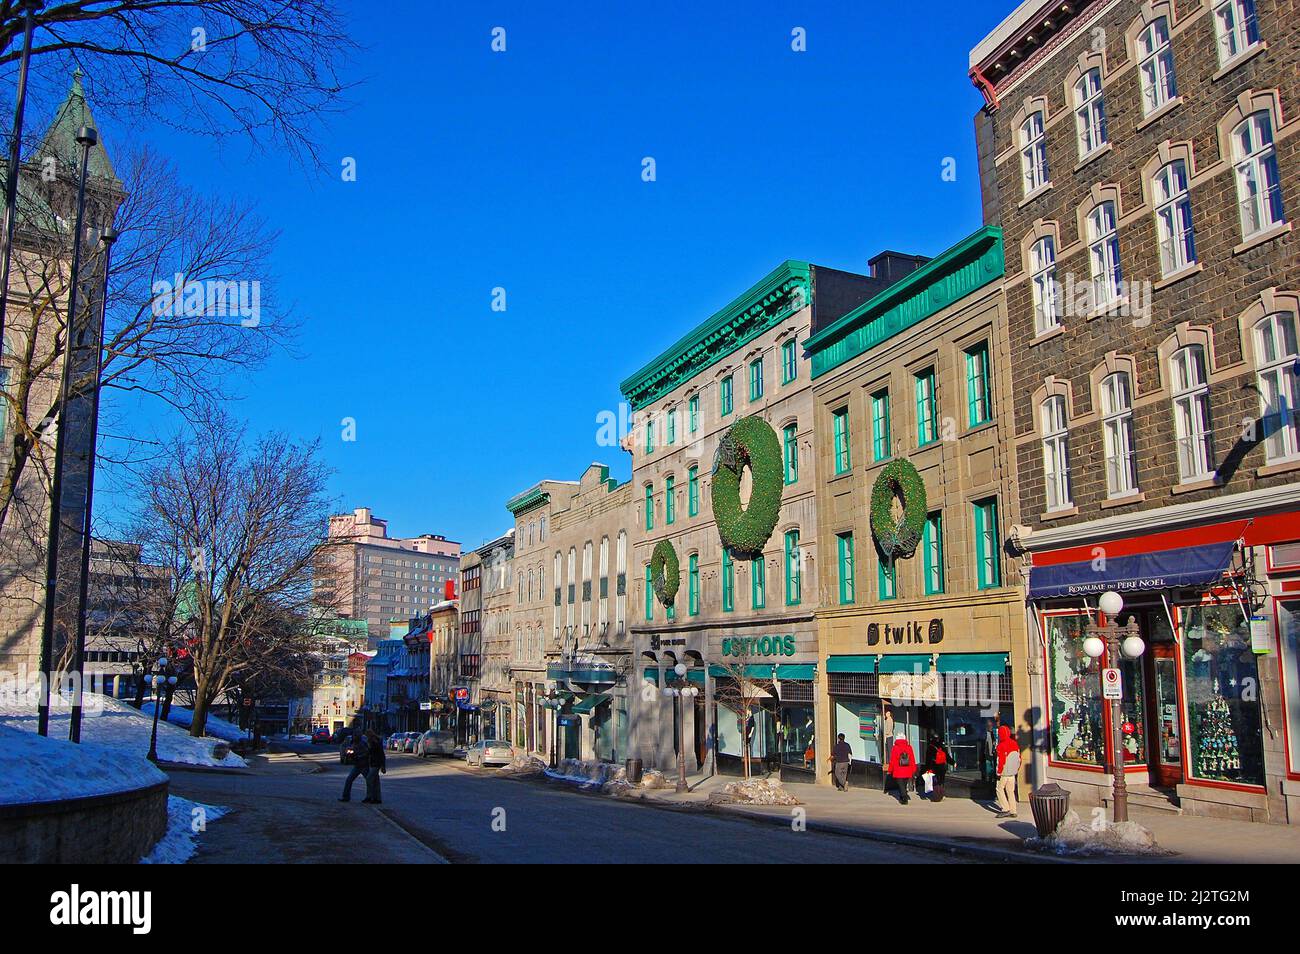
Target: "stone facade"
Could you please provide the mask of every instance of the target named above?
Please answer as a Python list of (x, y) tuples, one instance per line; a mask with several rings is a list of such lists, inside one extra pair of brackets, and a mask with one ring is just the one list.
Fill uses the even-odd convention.
[[(512, 609), (514, 597), (513, 580), (513, 531), (466, 555), (462, 563), (462, 638), (469, 646), (464, 618), (466, 605), (472, 607), (471, 590), (477, 590), (478, 624), (477, 650), (480, 655), (482, 722), (484, 737), (510, 739), (513, 716), (513, 686), (510, 679), (510, 667), (513, 656)], [(474, 573), (474, 567), (479, 569), (471, 589), (468, 574)]]

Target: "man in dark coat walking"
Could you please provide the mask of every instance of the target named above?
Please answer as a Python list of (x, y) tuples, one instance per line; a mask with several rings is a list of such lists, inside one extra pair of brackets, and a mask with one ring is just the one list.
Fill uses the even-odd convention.
[(366, 773), (366, 798), (362, 801), (366, 803), (378, 804), (382, 802), (379, 776), (382, 773), (386, 774), (386, 756), (380, 738), (371, 730), (367, 730), (365, 737), (370, 755), (368, 769)]
[(365, 735), (360, 729), (353, 731), (353, 756), (351, 770), (346, 780), (342, 795), (339, 800), (348, 803), (351, 799), (351, 791), (353, 783), (358, 777), (366, 775), (370, 765), (371, 757), (370, 745)]
[(847, 792), (847, 781), (852, 759), (852, 748), (846, 741), (845, 734), (839, 733), (831, 754), (833, 782), (838, 790)]

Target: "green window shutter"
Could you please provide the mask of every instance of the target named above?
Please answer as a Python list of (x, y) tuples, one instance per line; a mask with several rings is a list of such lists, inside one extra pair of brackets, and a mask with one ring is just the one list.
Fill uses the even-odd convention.
[(645, 530), (652, 530), (654, 527), (654, 509), (653, 488), (653, 484), (647, 484), (645, 488), (645, 499), (644, 503), (645, 509)]
[(793, 530), (785, 533), (785, 550), (786, 590), (785, 601), (788, 606), (798, 605), (801, 600), (801, 569), (799, 557), (799, 530)]
[(847, 407), (834, 411), (833, 420), (833, 430), (835, 463), (835, 474), (847, 473), (851, 468), (849, 421), (849, 412)]
[(839, 571), (840, 604), (851, 604), (855, 602), (855, 581), (854, 539), (851, 531), (837, 535)]
[(698, 466), (692, 466), (688, 471), (688, 516), (696, 516), (699, 512), (699, 491), (698, 470)]
[(942, 594), (945, 586), (944, 577), (941, 514), (936, 512), (927, 516), (924, 528), (922, 545), (923, 549), (925, 584), (925, 593), (929, 595)]
[(765, 563), (761, 555), (751, 559), (751, 600), (753, 609), (761, 609), (765, 607)]
[(694, 434), (698, 429), (699, 421), (698, 415), (699, 401), (698, 395), (693, 395), (688, 402), (689, 431)]
[(651, 566), (648, 562), (645, 568), (645, 582), (646, 586), (645, 603), (645, 618), (648, 622), (653, 619), (654, 596)]
[(797, 424), (792, 424), (785, 427), (783, 431), (784, 438), (785, 482), (788, 486), (798, 481), (798, 463)]
[(977, 584), (978, 589), (994, 588), (1001, 585), (998, 520), (996, 498), (988, 498), (974, 503), (974, 519), (976, 542)]
[(875, 393), (872, 397), (872, 428), (873, 460), (877, 462), (885, 460), (890, 456), (891, 446), (889, 401), (888, 390)]
[(665, 477), (665, 521), (666, 525), (672, 525), (675, 521), (675, 479), (671, 476)]
[(722, 611), (729, 612), (734, 609), (734, 570), (732, 558), (729, 550), (724, 545), (722, 556)]
[(667, 426), (666, 445), (673, 446), (676, 441), (677, 408), (673, 408), (669, 410), (667, 420)]
[(689, 614), (694, 617), (699, 611), (699, 577), (698, 554), (691, 554), (688, 563), (688, 584)]

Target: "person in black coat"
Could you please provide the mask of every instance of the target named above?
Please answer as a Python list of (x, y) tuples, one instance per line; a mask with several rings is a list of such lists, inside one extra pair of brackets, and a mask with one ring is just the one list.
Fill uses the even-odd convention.
[(934, 776), (933, 789), (929, 799), (934, 802), (942, 801), (944, 794), (944, 784), (947, 769), (952, 761), (952, 755), (937, 734), (930, 734), (926, 754), (926, 766), (928, 771), (933, 772)]
[(339, 800), (343, 802), (351, 801), (351, 789), (356, 778), (366, 775), (369, 768), (371, 757), (371, 748), (364, 733), (358, 729), (353, 732), (353, 754), (351, 770), (345, 782), (343, 793)]
[(371, 730), (367, 730), (365, 737), (370, 755), (366, 777), (366, 788), (367, 794), (363, 802), (377, 804), (382, 802), (379, 776), (382, 773), (386, 774), (386, 757), (380, 738)]

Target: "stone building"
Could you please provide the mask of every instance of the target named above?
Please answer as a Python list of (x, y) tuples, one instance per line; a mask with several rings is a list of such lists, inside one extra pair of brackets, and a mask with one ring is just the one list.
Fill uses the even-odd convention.
[(481, 730), (483, 738), (508, 740), (511, 736), (513, 689), (510, 679), (513, 645), (511, 609), (514, 597), (512, 582), (513, 560), (513, 530), (465, 555), (462, 559), (461, 630), (464, 653), (478, 656), (477, 663), (480, 671), (478, 703), (481, 714)]
[[(1004, 558), (1003, 543), (1018, 510), (1009, 441), (1014, 400), (1008, 365), (1000, 232), (986, 226), (805, 341), (811, 363), (817, 528), (817, 619), (820, 643), (816, 689), (817, 737), (828, 740), (843, 732), (854, 753), (852, 776), (879, 780), (894, 736), (904, 733), (921, 758), (932, 735), (943, 739), (951, 756), (947, 784), (984, 790), (991, 779), (983, 741), (990, 721), (1014, 727), (1028, 749), (1035, 721), (1030, 710), (1023, 588), (1017, 564)], [(913, 536), (896, 541), (891, 532), (903, 518)]]
[[(986, 218), (1003, 229), (1021, 528), (1012, 534), (1028, 565), (1030, 643), (1038, 659), (1034, 703), (1040, 712), (1038, 762), (1083, 805), (1107, 801), (1116, 764), (1124, 766), (1132, 799), (1150, 806), (1245, 819), (1293, 822), (1300, 816), (1300, 661), (1297, 648), (1300, 578), (1300, 423), (1296, 421), (1300, 259), (1292, 219), (1300, 205), (1300, 69), (1300, 23), (1294, 3), (1276, 0), (1083, 0), (1071, 4), (1024, 2), (970, 53), (971, 76), (987, 101), (976, 122)], [(1138, 625), (1146, 651), (1121, 663), (1124, 699), (1119, 752), (1112, 751), (1108, 708), (1102, 704), (1097, 665), (1081, 649), (1105, 591), (1124, 597), (1120, 622)]]

